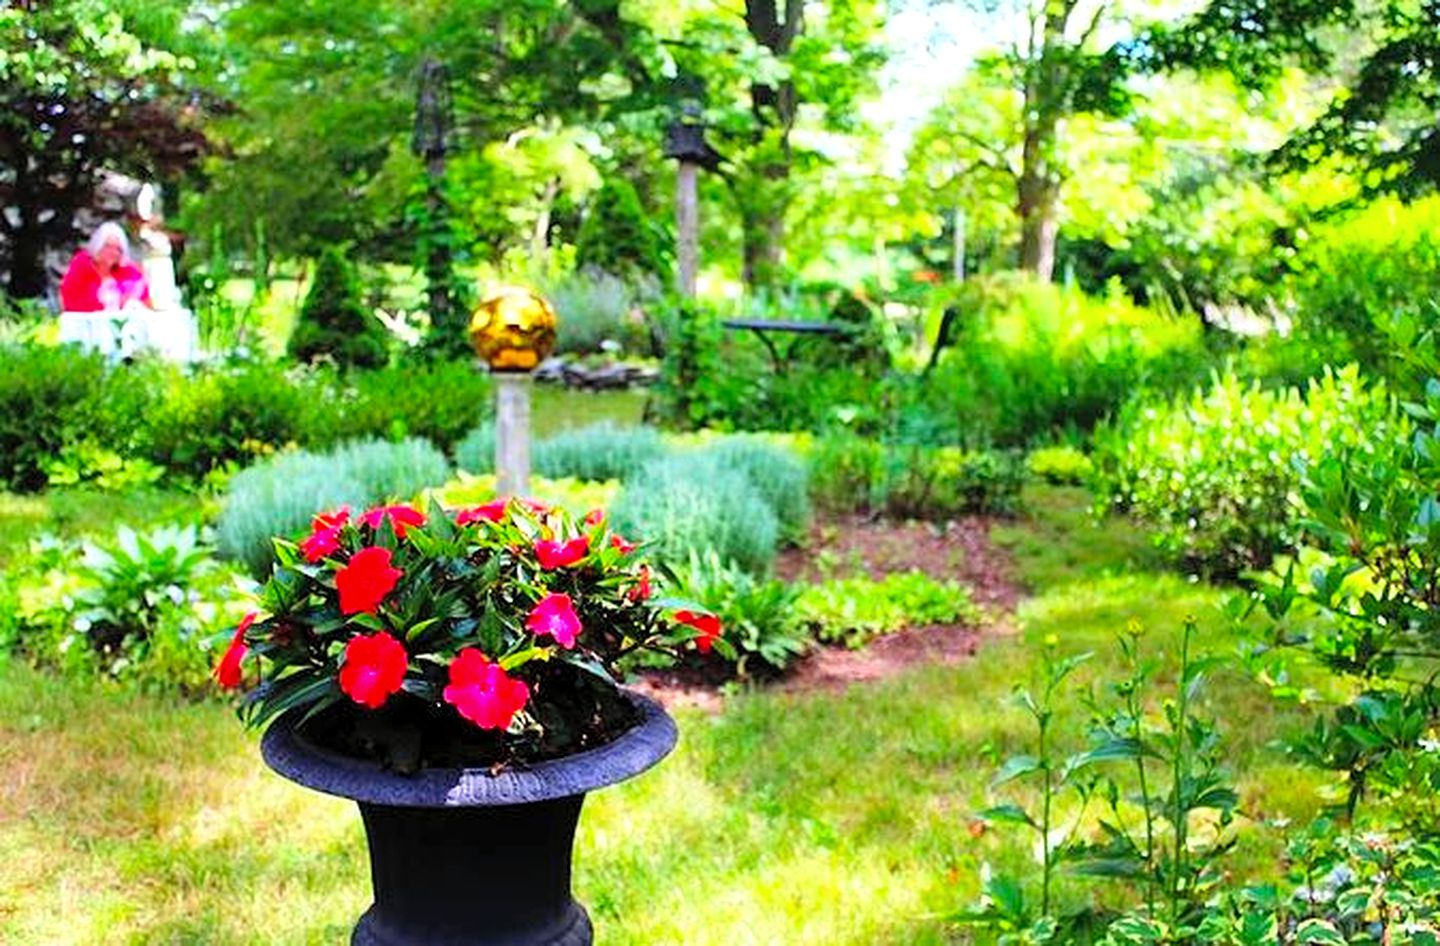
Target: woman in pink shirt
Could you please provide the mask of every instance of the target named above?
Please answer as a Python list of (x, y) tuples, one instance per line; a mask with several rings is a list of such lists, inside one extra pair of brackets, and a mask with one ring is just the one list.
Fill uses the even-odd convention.
[(78, 251), (72, 259), (60, 285), (62, 310), (75, 312), (118, 311), (137, 301), (148, 307), (152, 307), (148, 286), (141, 270), (130, 260), (127, 239), (122, 228), (117, 223), (107, 222), (97, 227), (85, 247)]

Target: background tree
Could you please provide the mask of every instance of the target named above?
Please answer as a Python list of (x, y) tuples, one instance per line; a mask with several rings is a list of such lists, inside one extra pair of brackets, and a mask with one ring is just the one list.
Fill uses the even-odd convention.
[(172, 178), (193, 163), (206, 147), (198, 122), (205, 102), (191, 79), (196, 62), (173, 49), (181, 45), (178, 5), (163, 1), (142, 9), (129, 2), (109, 3), (98, 0), (31, 0), (0, 8), (0, 204), (9, 210), (0, 216), (0, 263), (8, 272), (8, 291), (19, 298), (42, 295), (47, 289), (46, 252), (73, 248), (79, 237), (74, 228), (75, 212), (91, 202), (98, 173), (105, 168), (149, 178)]

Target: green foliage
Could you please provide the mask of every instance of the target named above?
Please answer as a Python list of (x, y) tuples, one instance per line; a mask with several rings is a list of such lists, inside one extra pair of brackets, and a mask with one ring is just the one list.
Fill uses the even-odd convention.
[(74, 428), (79, 425), (78, 408), (93, 399), (105, 380), (104, 362), (97, 356), (83, 355), (68, 349), (27, 345), (0, 347), (0, 482), (10, 489), (25, 491), (42, 489), (48, 480), (44, 467), (75, 435)]
[(1297, 336), (1319, 357), (1334, 365), (1353, 359), (1367, 368), (1394, 378), (1405, 364), (1405, 353), (1392, 344), (1390, 336), (1404, 323), (1433, 325), (1440, 300), (1440, 196), (1405, 205), (1391, 197), (1316, 228), (1296, 259), (1297, 272), (1289, 284), (1295, 300)]
[(961, 315), (956, 342), (942, 354), (934, 373), (915, 397), (951, 436), (969, 436), (1015, 447), (1070, 431), (1087, 431), (1142, 388), (1173, 390), (1200, 376), (1207, 363), (1198, 321), (1176, 319), (1136, 305), (1115, 290), (1098, 299), (1073, 290), (1030, 282), (998, 279), (972, 281), (945, 304), (955, 305)]
[[(288, 445), (307, 442), (319, 416), (332, 407), (331, 393), (320, 377), (285, 370), (282, 366), (250, 361), (189, 375), (168, 367), (154, 366), (150, 374), (127, 379), (116, 375), (105, 393), (108, 397), (129, 383), (140, 382), (131, 398), (137, 402), (123, 414), (114, 411), (114, 424), (137, 424), (133, 451), (170, 470), (197, 478), (231, 464), (243, 465)], [(134, 411), (145, 410), (146, 416), (135, 416)]]
[(1115, 509), (1128, 511), (1153, 527), (1156, 544), (1177, 563), (1231, 578), (1248, 569), (1265, 567), (1276, 553), (1294, 547), (1298, 539), (1298, 510), (1289, 500), (1299, 484), (1298, 463), (1315, 462), (1341, 447), (1383, 437), (1398, 423), (1381, 388), (1365, 384), (1353, 365), (1312, 382), (1304, 392), (1294, 388), (1271, 391), (1243, 383), (1231, 372), (1216, 376), (1209, 386), (1167, 403), (1133, 402), (1115, 424), (1098, 436), (1095, 455), (1097, 489), (1103, 501)]
[(493, 422), (487, 421), (473, 428), (455, 444), (453, 451), (457, 467), (467, 473), (478, 474), (492, 472), (495, 465), (496, 443), (496, 434)]
[(358, 272), (340, 247), (329, 247), (319, 257), (314, 278), (300, 311), (299, 318), (289, 342), (289, 354), (301, 362), (332, 361), (341, 367), (377, 367), (388, 361), (387, 334), (383, 326), (364, 306)]
[(698, 604), (720, 617), (726, 638), (737, 650), (736, 672), (741, 678), (782, 671), (811, 649), (813, 639), (796, 609), (799, 592), (794, 585), (772, 578), (759, 578), (723, 560), (713, 549), (702, 552), (692, 548), (688, 561), (674, 568), (678, 581), (675, 593)]
[(305, 528), (316, 513), (347, 505), (359, 509), (378, 497), (368, 495), (362, 483), (344, 472), (331, 459), (301, 451), (281, 455), (242, 471), (231, 479), (223, 508), (216, 525), (217, 548), (223, 557), (242, 563), (253, 576), (265, 575), (275, 557), (271, 541), (273, 536), (294, 535)]
[(559, 432), (534, 444), (533, 468), (543, 476), (551, 478), (572, 477), (585, 481), (627, 480), (649, 463), (661, 457), (666, 448), (658, 431), (648, 426), (620, 426), (611, 421), (603, 421), (586, 426)]
[(544, 293), (559, 315), (557, 351), (564, 353), (588, 353), (602, 350), (602, 343), (609, 341), (619, 343), (626, 352), (648, 353), (651, 347), (650, 328), (641, 308), (653, 293), (645, 283), (634, 283), (605, 271), (586, 268), (569, 273), (545, 286)]
[(692, 552), (702, 554), (712, 549), (723, 561), (758, 575), (768, 572), (774, 559), (780, 528), (775, 512), (743, 472), (721, 466), (714, 458), (694, 453), (680, 453), (650, 463), (626, 483), (611, 513), (619, 531), (652, 544), (657, 557), (664, 563), (686, 562)]
[(664, 417), (669, 423), (682, 429), (694, 429), (706, 426), (723, 426), (716, 423), (727, 415), (726, 405), (739, 402), (752, 385), (738, 372), (727, 369), (720, 352), (721, 332), (720, 320), (713, 310), (691, 299), (671, 299), (659, 310), (658, 317), (663, 356), (661, 378), (655, 390)]
[(448, 464), (442, 454), (426, 441), (414, 440), (392, 443), (375, 440), (344, 445), (324, 455), (296, 450), (245, 470), (233, 477), (217, 526), (217, 543), (222, 556), (241, 562), (257, 577), (264, 574), (273, 560), (272, 537), (292, 535), (304, 530), (315, 514), (349, 504), (356, 510), (389, 498), (413, 496), (428, 486), (440, 485), (448, 476)]
[(53, 540), (39, 541), (21, 567), (26, 585), (16, 606), (17, 643), (25, 654), (39, 663), (78, 673), (98, 673), (161, 688), (197, 692), (205, 688), (211, 665), (210, 640), (233, 615), (237, 590), (232, 573), (216, 564), (194, 526), (156, 528), (142, 534), (123, 526), (112, 538), (75, 544)]
[(782, 539), (792, 543), (802, 542), (808, 532), (811, 511), (808, 490), (808, 475), (805, 465), (791, 450), (755, 437), (739, 435), (724, 437), (702, 449), (702, 455), (710, 459), (720, 468), (738, 471), (748, 479), (757, 493), (763, 497), (776, 516)]
[(316, 428), (302, 444), (321, 445), (357, 437), (378, 436), (393, 439), (418, 436), (444, 448), (456, 443), (474, 426), (477, 418), (490, 414), (493, 397), (490, 378), (469, 359), (447, 361), (403, 362), (373, 371), (352, 372), (345, 376), (337, 404), (327, 405), (316, 422)]
[(622, 176), (610, 176), (595, 195), (576, 237), (577, 259), (581, 265), (619, 276), (651, 276), (665, 278), (668, 270), (661, 252), (661, 243), (655, 227), (646, 213), (634, 185)]
[(1431, 673), (1419, 671), (1436, 661), (1437, 608), (1440, 604), (1440, 507), (1434, 487), (1440, 474), (1440, 381), (1432, 381), (1424, 404), (1407, 405), (1418, 426), (1411, 437), (1404, 428), (1379, 429), (1363, 440), (1337, 443), (1329, 455), (1312, 458), (1304, 467), (1299, 487), (1306, 513), (1302, 526), (1311, 569), (1304, 576), (1294, 561), (1280, 575), (1262, 585), (1256, 599), (1276, 625), (1272, 640), (1280, 649), (1256, 655), (1256, 664), (1281, 675), (1265, 678), (1293, 698), (1285, 654), (1298, 649), (1331, 671), (1354, 681), (1350, 698), (1298, 741), (1297, 750), (1309, 761), (1336, 773), (1345, 790), (1345, 810), (1350, 817), (1367, 794), (1388, 802), (1386, 810), (1417, 831), (1432, 833), (1440, 828), (1440, 761), (1433, 750), (1434, 727), (1440, 716), (1440, 692)]
[(794, 605), (797, 620), (812, 628), (819, 639), (853, 648), (863, 647), (875, 638), (904, 628), (936, 624), (973, 623), (979, 620), (980, 612), (967, 588), (954, 581), (939, 581), (917, 570), (889, 574), (878, 580), (867, 577), (832, 579), (800, 589)]
[(1087, 481), (1093, 469), (1093, 465), (1084, 451), (1068, 446), (1051, 446), (1034, 449), (1026, 456), (1026, 469), (1030, 475), (1054, 485), (1079, 485)]
[(392, 496), (405, 497), (414, 495), (427, 487), (441, 484), (450, 476), (450, 466), (444, 454), (428, 441), (420, 438), (409, 438), (395, 443), (373, 439), (346, 443), (328, 452), (323, 458), (332, 461), (336, 470), (358, 482), (369, 498), (378, 499)]
[(969, 513), (1009, 514), (1018, 510), (1025, 472), (1015, 456), (992, 451), (965, 451), (952, 447), (931, 448), (912, 444), (886, 444), (843, 435), (820, 438), (810, 458), (812, 494), (820, 505), (836, 510), (878, 511), (896, 517), (939, 519)]
[[(987, 822), (1014, 825), (1033, 831), (1040, 854), (1039, 903), (1027, 899), (1021, 881), (1000, 875), (989, 880), (979, 905), (956, 918), (1010, 932), (1050, 930), (1052, 936), (1095, 921), (1089, 911), (1058, 916), (1051, 890), (1062, 865), (1079, 875), (1132, 883), (1143, 896), (1144, 909), (1109, 924), (1112, 937), (1167, 924), (1175, 941), (1187, 942), (1207, 916), (1208, 898), (1224, 878), (1218, 864), (1236, 843), (1228, 829), (1240, 800), (1224, 769), (1225, 751), (1214, 722), (1196, 714), (1195, 703), (1215, 660), (1197, 657), (1191, 649), (1196, 625), (1189, 619), (1180, 638), (1179, 675), (1159, 714), (1152, 709), (1150, 691), (1156, 681), (1155, 665), (1141, 653), (1139, 624), (1134, 623), (1118, 640), (1127, 673), (1092, 704), (1090, 746), (1067, 756), (1055, 739), (1055, 719), (1065, 681), (1093, 655), (1058, 656), (1054, 640), (1047, 641), (1040, 695), (1017, 686), (1015, 700), (1035, 724), (1033, 751), (1007, 758), (991, 782), (992, 790), (1020, 780), (1039, 781), (1041, 790), (1038, 808), (1005, 802), (979, 814)], [(1099, 841), (1087, 841), (1078, 829), (1091, 805), (1099, 807)], [(1202, 836), (1193, 827), (1202, 818), (1214, 819), (1213, 827)]]

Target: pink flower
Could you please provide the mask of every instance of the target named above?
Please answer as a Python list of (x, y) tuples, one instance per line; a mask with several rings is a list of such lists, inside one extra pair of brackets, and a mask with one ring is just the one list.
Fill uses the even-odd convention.
[(597, 507), (589, 511), (585, 516), (583, 521), (588, 526), (596, 526), (605, 520), (605, 511)]
[(563, 543), (551, 540), (540, 540), (535, 542), (534, 549), (542, 569), (551, 570), (572, 565), (586, 557), (589, 551), (589, 538), (584, 535)]
[(612, 547), (618, 550), (623, 554), (628, 554), (632, 552), (636, 549), (636, 545), (626, 540), (618, 534), (612, 534), (610, 538)]
[(334, 512), (317, 514), (312, 521), (310, 535), (300, 543), (299, 547), (307, 562), (314, 564), (337, 550), (340, 546), (339, 536), (342, 528), (349, 523), (350, 511), (348, 506), (343, 506)]
[(404, 539), (408, 528), (424, 526), (426, 519), (425, 515), (411, 505), (399, 504), (372, 508), (362, 515), (360, 521), (373, 530), (379, 530), (385, 518), (389, 518), (397, 538)]
[(443, 691), (444, 700), (455, 707), (461, 716), (483, 729), (508, 729), (515, 714), (525, 706), (529, 698), (529, 687), (522, 681), (509, 677), (499, 665), (490, 661), (482, 652), (475, 648), (463, 648), (449, 667), (449, 684)]
[(715, 640), (721, 638), (721, 624), (717, 616), (707, 613), (699, 613), (685, 610), (675, 612), (674, 619), (677, 623), (691, 627), (699, 633), (695, 640), (697, 649), (702, 653), (709, 653)]
[(546, 515), (552, 509), (549, 504), (530, 498), (523, 498), (517, 498), (517, 502), (525, 508), (533, 515), (538, 517)]
[(347, 643), (339, 676), (339, 687), (356, 702), (375, 710), (385, 703), (389, 696), (401, 689), (408, 663), (408, 657), (402, 643), (384, 631), (368, 635), (357, 635)]
[(340, 610), (344, 614), (369, 613), (374, 614), (383, 600), (394, 588), (403, 571), (392, 567), (392, 554), (390, 550), (378, 547), (367, 547), (358, 551), (351, 557), (350, 562), (336, 573), (335, 582), (339, 597)]
[(257, 618), (256, 612), (250, 612), (244, 616), (237, 626), (231, 642), (213, 674), (221, 688), (232, 689), (239, 687), (242, 681), (241, 664), (249, 650), (244, 640), (245, 634)]
[(537, 603), (528, 616), (526, 626), (535, 636), (550, 635), (564, 649), (573, 649), (577, 635), (581, 632), (582, 627), (569, 595), (551, 593)]
[(504, 520), (508, 502), (504, 499), (498, 499), (489, 503), (479, 505), (460, 510), (457, 514), (455, 520), (457, 525), (464, 526), (479, 521), (500, 522)]

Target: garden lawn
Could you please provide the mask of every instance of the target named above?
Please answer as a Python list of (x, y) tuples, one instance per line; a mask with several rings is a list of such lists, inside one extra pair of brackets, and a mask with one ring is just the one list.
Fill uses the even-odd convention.
[[(1235, 644), (1217, 612), (1223, 593), (1155, 570), (1146, 546), (1123, 521), (1093, 527), (1079, 491), (1051, 489), (1029, 496), (1037, 517), (996, 530), (1034, 594), (1019, 607), (1018, 633), (992, 635), (975, 660), (955, 669), (930, 668), (840, 694), (747, 693), (731, 698), (722, 714), (680, 713), (681, 746), (658, 770), (589, 798), (577, 845), (576, 886), (605, 946), (669, 944), (932, 944), (969, 941), (942, 918), (975, 898), (982, 865), (1023, 870), (1029, 839), (973, 824), (972, 812), (997, 800), (986, 788), (994, 766), (1028, 739), (1025, 718), (1005, 701), (1014, 684), (1034, 677), (1041, 642), (1055, 634), (1062, 652), (1097, 650), (1080, 684), (1114, 663), (1108, 641), (1136, 616), (1153, 651), (1172, 660), (1184, 616), (1198, 616), (1205, 646), (1229, 652)], [(369, 899), (363, 835), (354, 805), (300, 789), (268, 773), (228, 706), (192, 704), (57, 679), (11, 662), (0, 669), (0, 941), (20, 943), (340, 943)], [(1247, 812), (1307, 820), (1313, 808), (1308, 781), (1267, 746), (1276, 735), (1302, 721), (1276, 711), (1257, 687), (1233, 675), (1216, 680), (1208, 703), (1227, 733)], [(1061, 727), (1078, 741), (1085, 713), (1073, 698)], [(1267, 865), (1270, 848), (1258, 844), (1236, 868)], [(1004, 799), (1027, 800), (1009, 785)], [(1077, 896), (1067, 880), (1060, 896)]]

